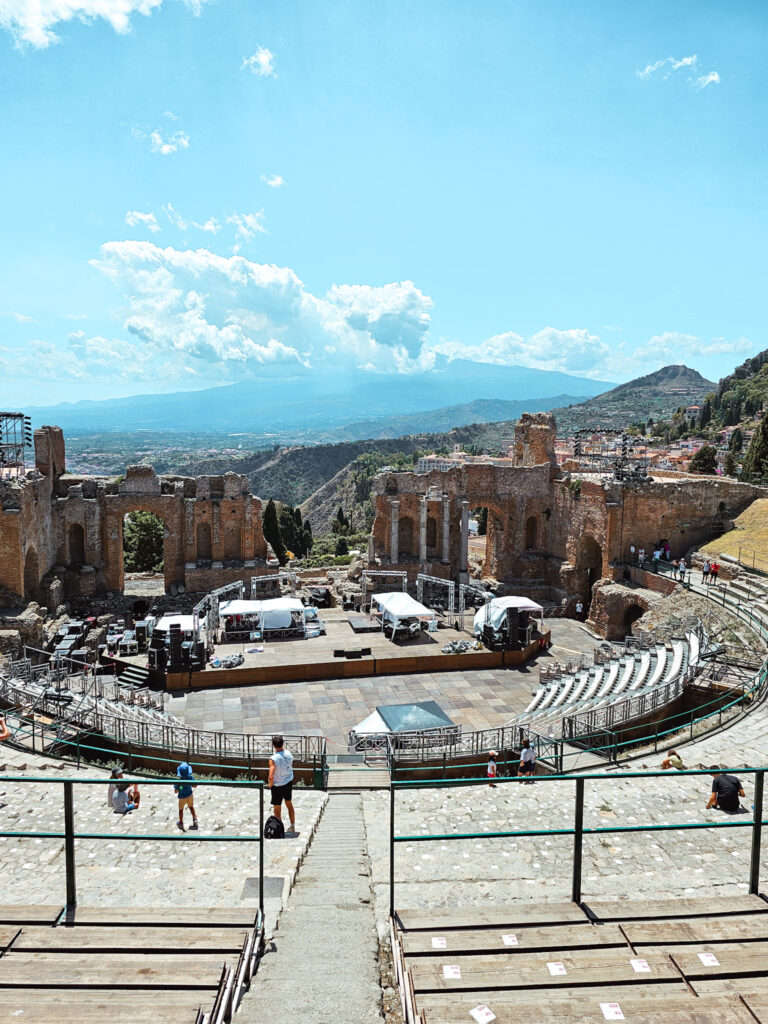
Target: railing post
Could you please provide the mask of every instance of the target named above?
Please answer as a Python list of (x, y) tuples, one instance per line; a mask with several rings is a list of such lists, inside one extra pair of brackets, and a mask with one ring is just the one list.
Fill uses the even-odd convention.
[(75, 909), (77, 903), (74, 828), (73, 783), (69, 781), (64, 781), (64, 810), (65, 844), (66, 884), (66, 906), (67, 910)]
[(394, 844), (395, 810), (395, 792), (394, 787), (390, 784), (389, 846), (389, 881), (390, 897), (389, 906), (390, 918), (394, 919), (395, 906), (394, 897), (394, 883), (395, 879), (394, 868)]
[(757, 895), (759, 891), (760, 859), (761, 855), (761, 838), (763, 811), (763, 797), (764, 771), (756, 772), (755, 783), (753, 817), (750, 877), (750, 893)]
[(575, 793), (574, 826), (573, 870), (572, 883), (572, 902), (581, 903), (582, 887), (582, 862), (583, 826), (584, 779), (578, 776), (575, 781), (576, 785)]
[(264, 815), (264, 787), (260, 780), (259, 785), (259, 907), (262, 923), (264, 918)]

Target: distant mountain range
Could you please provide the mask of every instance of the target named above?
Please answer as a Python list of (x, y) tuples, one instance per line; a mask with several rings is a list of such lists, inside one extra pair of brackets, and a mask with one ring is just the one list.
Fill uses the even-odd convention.
[(558, 395), (550, 398), (537, 398), (517, 400), (482, 399), (432, 410), (367, 420), (345, 425), (332, 432), (331, 437), (337, 437), (339, 441), (351, 441), (367, 439), (388, 439), (419, 433), (440, 433), (471, 424), (494, 423), (517, 420), (523, 412), (547, 411), (580, 399), (572, 395)]
[(187, 391), (71, 403), (24, 409), (36, 425), (49, 422), (71, 431), (129, 431), (138, 429), (212, 431), (230, 430), (285, 435), (293, 430), (304, 440), (317, 440), (347, 424), (359, 424), (362, 410), (371, 418), (386, 418), (407, 415), (422, 416), (426, 412), (467, 403), (480, 397), (484, 400), (518, 401), (531, 395), (541, 402), (573, 396), (576, 400), (595, 396), (611, 385), (554, 372), (457, 360), (443, 363), (438, 369), (417, 375), (394, 374), (385, 376), (350, 369), (340, 364), (338, 373), (334, 375), (307, 370), (288, 373), (268, 367), (261, 378), (193, 392)]

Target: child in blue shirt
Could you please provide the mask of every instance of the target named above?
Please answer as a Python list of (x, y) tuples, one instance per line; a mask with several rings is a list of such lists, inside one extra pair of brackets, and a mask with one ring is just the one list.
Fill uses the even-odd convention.
[(184, 781), (174, 785), (174, 789), (178, 797), (179, 818), (177, 825), (181, 831), (185, 831), (183, 821), (184, 808), (189, 807), (192, 817), (192, 823), (189, 830), (198, 830), (198, 821), (193, 800), (193, 790), (197, 787), (193, 782), (193, 772), (191, 767), (186, 761), (177, 766), (177, 777)]

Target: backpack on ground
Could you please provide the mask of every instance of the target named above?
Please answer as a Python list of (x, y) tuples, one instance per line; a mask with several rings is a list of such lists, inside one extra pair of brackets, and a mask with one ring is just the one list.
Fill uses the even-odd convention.
[(281, 820), (274, 815), (270, 815), (265, 822), (264, 831), (264, 839), (281, 839), (285, 837), (285, 829)]

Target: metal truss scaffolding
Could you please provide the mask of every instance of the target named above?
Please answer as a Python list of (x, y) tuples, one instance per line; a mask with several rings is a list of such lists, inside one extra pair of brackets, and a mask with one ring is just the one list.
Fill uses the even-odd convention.
[(432, 588), (437, 587), (446, 588), (448, 604), (446, 610), (447, 616), (453, 616), (455, 609), (455, 585), (453, 581), (435, 577), (420, 573), (417, 576), (417, 600), (423, 604), (424, 585), (427, 584)]
[(7, 475), (22, 475), (25, 471), (25, 449), (32, 445), (31, 426), (30, 418), (21, 413), (9, 412), (0, 412), (0, 477)]
[(201, 600), (193, 609), (192, 613), (197, 631), (201, 616), (205, 619), (204, 625), (206, 636), (206, 642), (209, 646), (212, 643), (219, 625), (219, 609), (220, 599), (227, 595), (235, 595), (242, 599), (245, 593), (245, 584), (241, 581), (236, 581), (212, 591)]
[(274, 584), (278, 584), (278, 589), (281, 583), (286, 582), (289, 584), (291, 597), (295, 597), (297, 586), (297, 574), (289, 570), (282, 570), (275, 574), (264, 576), (257, 576), (251, 577), (251, 598), (256, 599), (259, 589), (269, 584), (271, 590)]
[(362, 574), (361, 583), (362, 590), (361, 603), (361, 610), (365, 609), (368, 603), (367, 597), (369, 586), (369, 579), (377, 578), (393, 580), (399, 579), (401, 583), (401, 591), (407, 592), (407, 572), (402, 571), (364, 570)]

